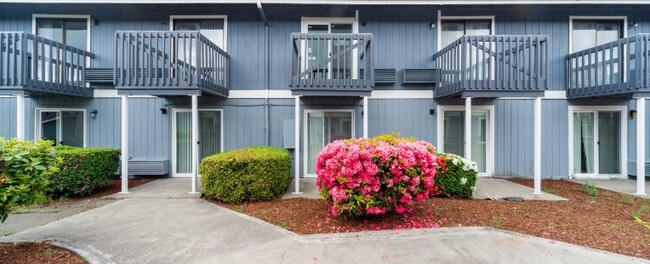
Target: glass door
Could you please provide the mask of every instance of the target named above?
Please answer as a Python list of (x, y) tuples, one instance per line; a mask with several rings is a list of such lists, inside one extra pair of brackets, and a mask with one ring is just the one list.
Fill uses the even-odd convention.
[[(175, 166), (174, 176), (190, 176), (192, 172), (192, 131), (191, 110), (179, 110), (175, 112), (175, 128), (174, 143), (175, 148), (174, 159)], [(221, 152), (222, 141), (221, 132), (222, 134), (221, 111), (213, 110), (206, 110), (204, 111), (199, 111), (199, 148), (200, 160), (211, 155)]]
[(77, 147), (84, 147), (84, 115), (83, 111), (62, 111), (55, 110), (51, 111), (40, 111), (40, 138), (53, 141), (57, 147), (62, 145)]
[(594, 176), (617, 175), (621, 174), (621, 111), (581, 111), (573, 113), (573, 174), (579, 176)]
[[(309, 71), (303, 78), (314, 79), (349, 79), (357, 77), (355, 73), (356, 65), (355, 57), (356, 49), (350, 49), (353, 41), (342, 39), (338, 39), (334, 38), (333, 40), (323, 39), (314, 39), (304, 40), (303, 47), (307, 47), (307, 58), (303, 66), (304, 71)], [(353, 33), (353, 23), (339, 23), (319, 21), (306, 22), (307, 33)]]
[[(478, 165), (479, 173), (488, 173), (487, 169), (489, 138), (488, 130), (489, 122), (487, 111), (472, 111), (471, 126), (471, 137), (472, 141), (471, 150), (471, 160), (475, 161)], [(465, 155), (464, 148), (465, 142), (464, 137), (465, 129), (464, 125), (465, 115), (465, 111), (444, 111), (443, 130), (443, 145), (442, 152), (451, 153), (464, 157)]]
[(307, 158), (307, 166), (306, 170), (308, 176), (315, 176), (315, 172), (316, 158), (324, 146), (334, 141), (344, 139), (349, 139), (353, 137), (353, 111), (308, 111), (306, 120), (307, 124), (307, 134), (306, 138), (307, 152), (306, 154)]

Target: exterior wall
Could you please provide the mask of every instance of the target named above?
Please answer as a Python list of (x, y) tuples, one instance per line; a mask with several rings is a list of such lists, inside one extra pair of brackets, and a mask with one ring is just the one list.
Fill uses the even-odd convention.
[[(636, 160), (637, 142), (637, 135), (636, 131), (637, 125), (637, 119), (631, 119), (629, 115), (625, 117), (628, 118), (628, 173), (635, 176), (637, 175), (636, 170), (636, 166), (637, 158)], [(650, 168), (650, 107), (648, 107), (650, 100), (646, 99), (646, 114), (645, 112), (646, 120), (646, 133), (645, 137), (646, 149), (646, 168)], [(636, 110), (636, 100), (633, 99), (627, 102), (628, 110)], [(650, 176), (647, 173), (646, 176)]]
[(0, 97), (0, 137), (9, 138), (16, 137), (16, 116), (17, 118), (16, 109), (16, 98), (12, 97)]

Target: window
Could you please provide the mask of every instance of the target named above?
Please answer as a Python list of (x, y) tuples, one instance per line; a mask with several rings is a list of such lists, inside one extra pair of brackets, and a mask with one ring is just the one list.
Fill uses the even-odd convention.
[[(309, 73), (302, 78), (317, 79), (357, 79), (357, 66), (358, 50), (352, 46), (358, 42), (347, 39), (309, 39), (303, 41), (301, 54), (306, 54), (306, 58), (301, 65), (303, 71), (308, 70)], [(349, 33), (357, 33), (356, 18), (303, 18), (302, 33), (340, 33), (344, 34)]]
[(36, 35), (52, 40), (63, 43), (70, 46), (84, 50), (88, 50), (88, 19), (84, 18), (60, 18), (36, 17), (35, 21), (36, 23)]
[(309, 176), (315, 176), (315, 168), (317, 156), (325, 145), (338, 140), (353, 138), (354, 132), (354, 128), (353, 124), (354, 120), (354, 112), (351, 110), (333, 110), (329, 111), (311, 110), (306, 110), (306, 144), (307, 149), (305, 154), (307, 162), (306, 174)]
[(590, 48), (603, 44), (617, 40), (623, 37), (623, 25), (624, 21), (620, 19), (598, 20), (576, 19), (572, 19), (572, 43), (571, 48), (573, 52), (575, 52)]
[(63, 145), (77, 147), (85, 147), (85, 110), (65, 110), (49, 109), (47, 110), (37, 110), (37, 118), (38, 122), (37, 129), (37, 134), (36, 138), (50, 140), (54, 142), (57, 147)]
[[(192, 114), (190, 109), (174, 109), (173, 120), (173, 176), (180, 176), (178, 177), (190, 176), (192, 172), (192, 119)], [(222, 110), (215, 110), (201, 109), (199, 112), (199, 154), (200, 160), (211, 155), (222, 152), (223, 143), (222, 130)]]
[(492, 21), (485, 19), (475, 19), (465, 20), (451, 19), (445, 20), (444, 18), (441, 22), (441, 48), (445, 47), (447, 46), (461, 37), (467, 35), (471, 36), (476, 35), (492, 35)]
[(225, 27), (225, 18), (216, 18), (214, 19), (173, 19), (173, 31), (199, 31), (203, 35), (222, 49), (226, 50), (225, 46), (226, 42)]

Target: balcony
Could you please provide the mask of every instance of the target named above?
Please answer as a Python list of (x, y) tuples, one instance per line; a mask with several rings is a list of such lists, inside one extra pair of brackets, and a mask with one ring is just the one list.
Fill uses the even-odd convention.
[(115, 42), (115, 51), (114, 82), (119, 94), (138, 95), (172, 96), (177, 95), (198, 95), (205, 94), (223, 97), (227, 97), (229, 92), (229, 55), (206, 37), (196, 31), (127, 32), (122, 31), (116, 33)]
[(22, 32), (0, 32), (0, 95), (36, 95), (40, 94), (91, 97), (93, 93), (91, 89), (87, 87), (85, 79), (85, 71), (94, 55), (86, 51), (69, 46), (64, 44), (31, 34)]
[(292, 33), (291, 38), (291, 52), (290, 85), (293, 95), (312, 96), (369, 96), (374, 86), (374, 66), (372, 56), (372, 34), (326, 33)]
[(547, 88), (548, 58), (548, 36), (499, 35), (497, 36), (463, 36), (438, 52), (432, 57), (440, 75), (439, 82), (434, 93), (436, 98), (460, 96), (461, 97), (478, 97), (493, 98), (506, 96), (511, 97), (518, 97), (541, 96)]
[(584, 98), (611, 97), (630, 97), (645, 94), (650, 94), (650, 76), (648, 76), (648, 70), (650, 66), (649, 54), (650, 46), (650, 34), (640, 34), (621, 39), (568, 55), (566, 59), (567, 71), (567, 97), (571, 99)]

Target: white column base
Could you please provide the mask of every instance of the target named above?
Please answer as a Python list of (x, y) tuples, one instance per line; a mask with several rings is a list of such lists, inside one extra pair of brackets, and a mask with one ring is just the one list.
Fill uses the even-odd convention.
[(637, 98), (637, 118), (636, 116), (637, 124), (637, 132), (636, 130), (637, 142), (636, 164), (637, 184), (636, 191), (635, 195), (646, 195), (645, 182), (645, 178), (646, 142), (646, 127), (646, 111), (645, 98)]
[(121, 194), (129, 193), (128, 188), (128, 162), (129, 158), (128, 141), (128, 107), (128, 96), (122, 94), (121, 99), (121, 161)]

